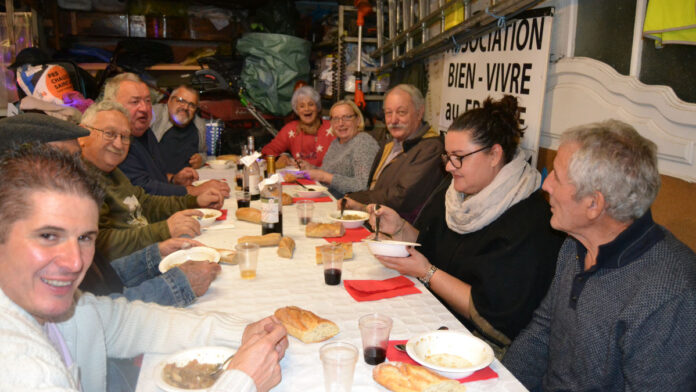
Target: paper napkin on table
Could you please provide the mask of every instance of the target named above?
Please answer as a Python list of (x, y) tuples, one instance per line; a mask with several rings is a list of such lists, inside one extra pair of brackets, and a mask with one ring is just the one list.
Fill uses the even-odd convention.
[(316, 202), (332, 202), (333, 200), (328, 196), (322, 196), (324, 197), (309, 198), (297, 197), (293, 197), (293, 202), (296, 203), (299, 201), (304, 200), (310, 200)]
[[(297, 178), (297, 182), (303, 185), (316, 185), (317, 183), (316, 181), (302, 178)], [(283, 182), (282, 185), (297, 185), (297, 183), (293, 182)]]
[(344, 236), (340, 237), (328, 237), (323, 239), (329, 242), (340, 242), (344, 243), (351, 242), (359, 242), (363, 239), (368, 237), (371, 234), (370, 231), (363, 227), (352, 229), (346, 229)]
[[(394, 346), (397, 344), (406, 344), (408, 340), (390, 340), (388, 343), (387, 353), (386, 355), (388, 360), (391, 361), (403, 362), (420, 366), (418, 363), (411, 359), (408, 353), (397, 350)], [(488, 366), (488, 367), (481, 369), (466, 377), (458, 379), (460, 383), (485, 380), (497, 378), (498, 374)]]
[(221, 214), (222, 215), (217, 218), (216, 217), (216, 221), (222, 221), (226, 220), (227, 216), (227, 209), (222, 209), (220, 210)]
[(344, 286), (347, 292), (358, 302), (369, 301), (395, 297), (405, 295), (422, 293), (419, 289), (415, 287), (413, 282), (404, 276), (400, 276), (383, 280), (344, 280)]

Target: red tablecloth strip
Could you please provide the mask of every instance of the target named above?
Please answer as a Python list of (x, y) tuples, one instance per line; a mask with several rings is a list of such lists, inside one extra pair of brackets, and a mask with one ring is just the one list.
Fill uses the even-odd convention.
[(293, 199), (293, 203), (297, 203), (298, 201), (305, 200), (310, 200), (316, 202), (332, 202), (333, 200), (328, 196), (322, 196), (324, 197), (310, 198), (294, 197)]
[(352, 242), (359, 242), (363, 239), (367, 238), (371, 234), (370, 231), (363, 227), (352, 229), (346, 229), (344, 236), (340, 237), (324, 238), (327, 242), (345, 242), (343, 243)]
[[(317, 183), (316, 181), (312, 180), (305, 179), (301, 178), (298, 178), (297, 180), (300, 184), (305, 185), (316, 185)], [(282, 185), (297, 185), (297, 183), (293, 182), (283, 182)]]
[[(394, 346), (397, 344), (406, 344), (407, 340), (390, 340), (388, 344), (387, 353), (387, 359), (390, 361), (403, 362), (415, 365), (419, 365), (418, 363), (411, 359), (408, 353), (397, 350)], [(461, 383), (486, 380), (499, 377), (497, 373), (489, 367), (485, 368), (481, 369), (466, 377), (457, 380)]]

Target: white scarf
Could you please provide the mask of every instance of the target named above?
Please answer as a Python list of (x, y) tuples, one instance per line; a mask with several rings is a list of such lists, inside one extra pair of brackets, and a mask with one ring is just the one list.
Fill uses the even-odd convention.
[(518, 149), (513, 160), (504, 166), (489, 185), (476, 194), (470, 195), (455, 191), (453, 181), (447, 190), (445, 199), (447, 224), (450, 229), (460, 234), (474, 232), (486, 226), (495, 220), (513, 205), (526, 198), (540, 187), (541, 179), (541, 174), (527, 163), (528, 152)]

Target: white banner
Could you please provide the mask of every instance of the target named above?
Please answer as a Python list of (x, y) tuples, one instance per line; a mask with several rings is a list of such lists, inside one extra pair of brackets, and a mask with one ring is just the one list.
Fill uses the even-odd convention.
[(522, 109), (521, 120), (526, 128), (522, 147), (533, 152), (535, 165), (538, 150), (545, 89), (547, 74), (552, 25), (552, 16), (547, 16), (518, 20), (475, 40), (463, 43), (459, 53), (450, 50), (445, 54), (441, 110), (439, 124), (442, 131), (446, 130), (454, 118), (468, 110), (479, 107), (486, 98), (500, 99), (505, 94), (516, 96)]

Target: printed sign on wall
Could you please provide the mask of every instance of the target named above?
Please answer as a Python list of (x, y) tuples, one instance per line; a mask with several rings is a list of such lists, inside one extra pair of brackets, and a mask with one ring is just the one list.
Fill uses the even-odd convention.
[(442, 96), (439, 124), (442, 131), (446, 130), (454, 119), (468, 110), (479, 107), (486, 98), (500, 99), (503, 95), (508, 94), (516, 96), (522, 109), (521, 118), (526, 129), (522, 147), (534, 153), (533, 163), (536, 164), (536, 154), (538, 150), (543, 105), (548, 66), (552, 24), (551, 16), (515, 20), (504, 27), (471, 41), (462, 44), (459, 54), (450, 49), (445, 55)]

